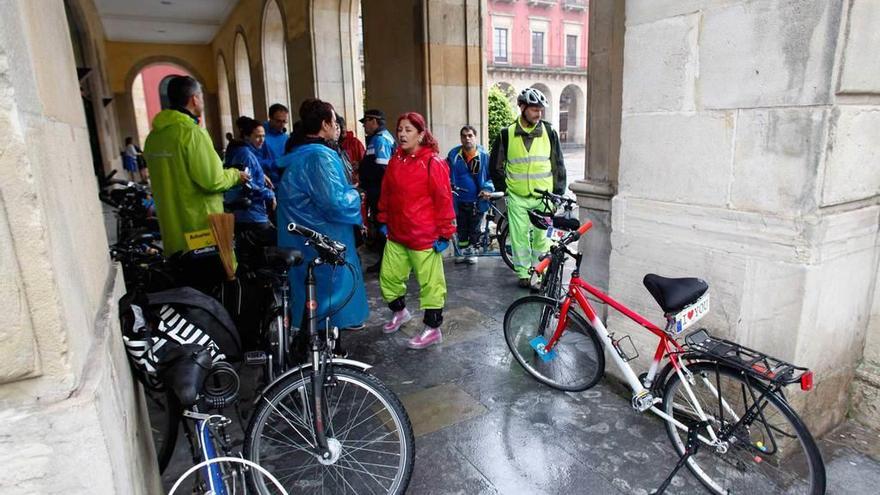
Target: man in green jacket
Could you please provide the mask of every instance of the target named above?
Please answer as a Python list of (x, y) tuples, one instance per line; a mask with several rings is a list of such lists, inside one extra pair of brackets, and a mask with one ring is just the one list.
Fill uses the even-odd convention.
[(207, 132), (199, 126), (198, 119), (202, 114), (204, 105), (201, 87), (195, 79), (187, 76), (176, 76), (168, 83), (167, 92), (171, 108), (158, 112), (153, 121), (153, 129), (145, 141), (144, 154), (151, 176), (151, 184), (159, 221), (165, 256), (215, 244), (208, 221), (208, 214), (223, 213), (223, 192), (250, 179), (249, 173), (232, 168), (224, 169)]
[(519, 286), (527, 289), (530, 285), (529, 269), (538, 262), (538, 257), (549, 250), (550, 242), (543, 231), (534, 228), (529, 219), (528, 210), (545, 209), (536, 189), (551, 191), (557, 194), (564, 194), (566, 182), (566, 171), (558, 135), (548, 122), (541, 120), (542, 111), (550, 104), (542, 92), (533, 88), (525, 88), (517, 98), (521, 113), (520, 117), (496, 138), (490, 154), (490, 170), (496, 190), (507, 191), (508, 220), (513, 262)]

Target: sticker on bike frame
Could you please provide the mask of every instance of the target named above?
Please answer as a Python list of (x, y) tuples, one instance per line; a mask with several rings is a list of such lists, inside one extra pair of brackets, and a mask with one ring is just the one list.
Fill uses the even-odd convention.
[(547, 229), (546, 236), (550, 239), (555, 241), (559, 241), (565, 236), (567, 232), (563, 230), (551, 227)]
[(543, 336), (537, 336), (530, 341), (530, 345), (541, 358), (543, 361), (547, 362), (553, 359), (558, 355), (555, 349), (548, 352), (546, 351), (547, 339)]
[(710, 302), (709, 293), (707, 292), (693, 304), (688, 306), (674, 316), (675, 325), (673, 327), (673, 333), (679, 334), (691, 326), (707, 314), (710, 308)]

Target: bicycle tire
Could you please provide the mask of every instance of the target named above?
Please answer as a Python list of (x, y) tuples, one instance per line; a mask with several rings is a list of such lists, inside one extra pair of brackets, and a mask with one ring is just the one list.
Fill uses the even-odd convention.
[(170, 461), (175, 449), (181, 420), (181, 408), (174, 394), (169, 391), (163, 392), (149, 391), (145, 389), (146, 394), (152, 402), (147, 408), (158, 408), (150, 414), (150, 427), (160, 473), (164, 472)]
[[(387, 493), (396, 495), (405, 493), (411, 477), (414, 461), (415, 445), (412, 426), (403, 405), (394, 393), (376, 377), (354, 369), (337, 367), (333, 369), (336, 385), (325, 387), (325, 431), (330, 442), (337, 442), (341, 448), (338, 459), (326, 467), (306, 447), (315, 440), (309, 430), (311, 422), (307, 416), (312, 403), (312, 372), (292, 375), (276, 384), (261, 397), (254, 410), (245, 438), (245, 457), (261, 465), (278, 478), (290, 493)], [(257, 492), (263, 494), (274, 493), (259, 473), (253, 473), (252, 480)], [(343, 424), (336, 420), (345, 417)]]
[(505, 264), (512, 270), (514, 269), (512, 248), (508, 243), (509, 233), (509, 223), (505, 219), (498, 227), (497, 241), (500, 255)]
[[(814, 439), (800, 418), (783, 397), (773, 392), (765, 394), (760, 407), (761, 414), (747, 425), (740, 425), (728, 439), (726, 453), (704, 443), (687, 462), (688, 469), (713, 494), (748, 493), (824, 494), (826, 481), (824, 464)], [(748, 377), (743, 372), (713, 361), (703, 361), (688, 366), (695, 379), (691, 389), (715, 432), (723, 430), (725, 425), (732, 426), (743, 416), (750, 402), (760, 398), (768, 389), (761, 383)], [(665, 387), (662, 407), (665, 412), (686, 425), (693, 425), (698, 417), (678, 373), (671, 373)], [(677, 454), (683, 455), (687, 433), (679, 429), (670, 421), (666, 421), (667, 434)], [(723, 400), (719, 400), (713, 389), (722, 391)], [(708, 428), (701, 433), (709, 437)]]
[[(532, 339), (541, 335), (549, 339), (556, 327), (556, 315), (559, 306), (557, 301), (543, 296), (526, 296), (514, 302), (505, 313), (503, 328), (506, 342), (518, 363), (536, 380), (558, 390), (569, 391), (582, 391), (590, 388), (598, 382), (604, 373), (605, 359), (602, 345), (594, 330), (581, 315), (572, 310), (568, 312), (568, 322), (555, 348), (556, 356), (546, 362), (532, 347), (530, 343)], [(553, 376), (558, 370), (564, 379)]]

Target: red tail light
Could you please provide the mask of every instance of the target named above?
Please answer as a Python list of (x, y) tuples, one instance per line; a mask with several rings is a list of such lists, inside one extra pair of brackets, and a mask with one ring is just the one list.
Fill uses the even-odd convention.
[(813, 371), (807, 371), (801, 376), (800, 381), (800, 386), (803, 391), (808, 391), (812, 390), (813, 386)]

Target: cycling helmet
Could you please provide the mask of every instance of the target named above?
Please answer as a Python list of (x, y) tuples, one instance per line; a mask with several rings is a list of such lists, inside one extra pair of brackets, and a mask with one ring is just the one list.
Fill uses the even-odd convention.
[(529, 105), (540, 106), (544, 108), (549, 107), (549, 102), (543, 93), (537, 89), (529, 87), (521, 91), (517, 99), (518, 105), (524, 105), (531, 106)]

